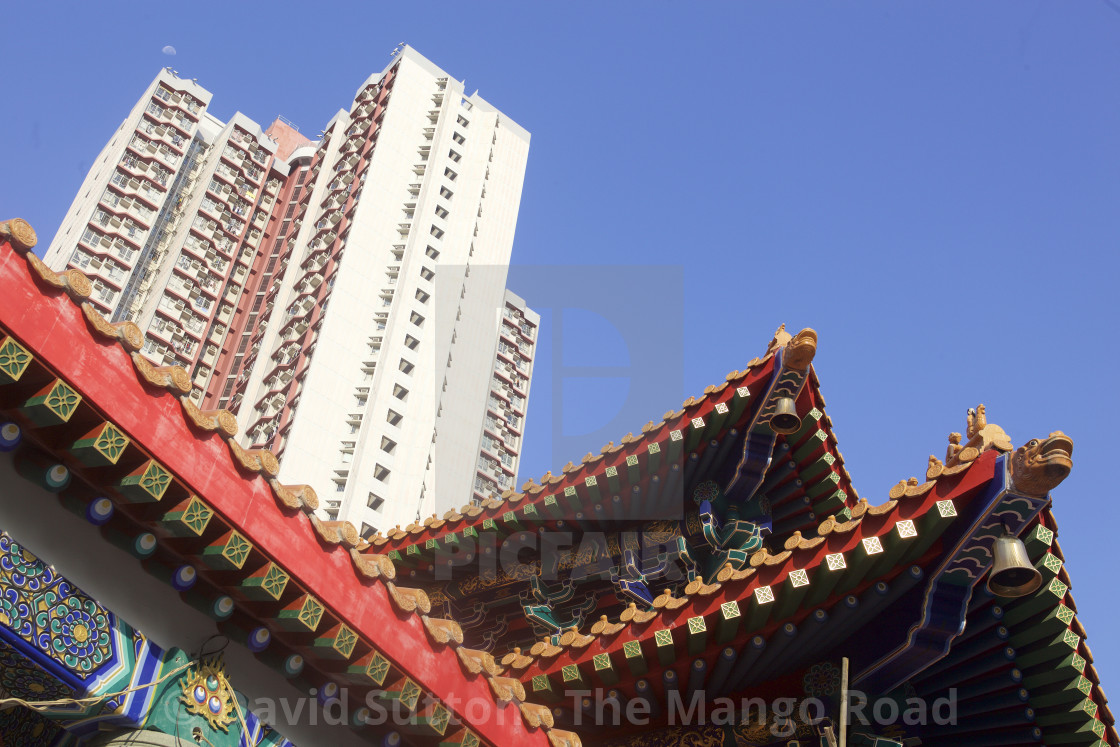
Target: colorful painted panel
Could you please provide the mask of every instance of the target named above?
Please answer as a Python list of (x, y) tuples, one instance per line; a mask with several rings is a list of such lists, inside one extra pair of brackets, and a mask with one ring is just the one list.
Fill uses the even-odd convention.
[(163, 650), (76, 587), (7, 534), (0, 531), (0, 695), (42, 704), (41, 713), (22, 708), (0, 713), (0, 744), (62, 744), (97, 733), (146, 729), (171, 733), (199, 728), (214, 747), (252, 747), (291, 744), (244, 710), (245, 730), (233, 712), (235, 695), (218, 661), (194, 662), (181, 649)]

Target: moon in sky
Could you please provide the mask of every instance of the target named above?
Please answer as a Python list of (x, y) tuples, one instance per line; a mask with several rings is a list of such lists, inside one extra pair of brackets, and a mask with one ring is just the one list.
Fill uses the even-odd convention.
[(177, 51), (175, 47), (171, 45), (167, 45), (162, 48), (162, 53), (169, 56), (173, 56), (176, 55)]

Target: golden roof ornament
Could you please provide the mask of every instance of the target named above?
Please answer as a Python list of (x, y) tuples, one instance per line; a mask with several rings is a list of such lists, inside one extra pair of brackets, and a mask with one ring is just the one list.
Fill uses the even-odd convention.
[(985, 405), (981, 404), (967, 411), (966, 434), (968, 441), (961, 447), (961, 433), (951, 433), (945, 466), (950, 467), (975, 460), (980, 454), (990, 450), (1006, 453), (1012, 451), (1013, 446), (1009, 437), (1000, 426), (987, 422)]

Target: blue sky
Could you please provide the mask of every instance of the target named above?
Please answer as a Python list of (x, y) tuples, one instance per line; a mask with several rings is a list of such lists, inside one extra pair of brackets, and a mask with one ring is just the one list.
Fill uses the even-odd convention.
[(93, 158), (158, 69), (167, 64), (214, 92), (212, 112), (223, 119), (238, 109), (264, 124), (280, 113), (314, 135), (405, 40), (526, 127), (533, 137), (514, 253), (513, 288), (542, 310), (546, 323), (531, 400), (522, 477), (538, 475), (643, 425), (761, 353), (778, 323), (820, 332), (817, 368), (847, 464), (861, 494), (877, 504), (896, 481), (923, 472), (928, 454), (943, 455), (948, 432), (964, 430), (965, 409), (981, 402), (1017, 444), (1060, 428), (1076, 440), (1074, 472), (1054, 496), (1062, 543), (1099, 668), (1108, 676), (1120, 661), (1120, 642), (1106, 634), (1120, 607), (1110, 589), (1117, 514), (1111, 408), (1117, 368), (1117, 238), (1120, 234), (1120, 2), (1027, 2), (949, 3), (513, 3), (191, 4), (23, 3), (7, 9), (0, 55), (5, 105), (0, 131), (5, 147), (0, 213), (26, 217), (48, 242)]

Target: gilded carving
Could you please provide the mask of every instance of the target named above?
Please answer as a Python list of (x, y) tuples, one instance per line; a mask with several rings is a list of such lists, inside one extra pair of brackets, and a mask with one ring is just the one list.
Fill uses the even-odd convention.
[(453, 620), (436, 618), (435, 619), (423, 614), (422, 619), (429, 636), (436, 642), (440, 644), (447, 644), (452, 642), (456, 645), (463, 644), (463, 632), (460, 626)]
[(591, 634), (604, 637), (616, 634), (622, 630), (626, 625), (622, 623), (610, 623), (606, 615), (601, 615), (599, 620), (591, 627)]
[(356, 546), (360, 539), (357, 529), (348, 521), (323, 521), (313, 514), (308, 514), (312, 526), (317, 535), (325, 542), (329, 544), (342, 544), (352, 548)]
[(531, 728), (542, 728), (551, 729), (554, 725), (554, 718), (551, 710), (548, 706), (532, 703), (521, 703), (519, 707), (523, 718), (526, 724)]
[(488, 678), (488, 682), (494, 695), (498, 700), (505, 701), (524, 701), (526, 697), (524, 686), (518, 679), (506, 677), (494, 676)]
[(279, 462), (273, 453), (268, 450), (246, 450), (233, 440), (229, 440), (228, 443), (231, 454), (238, 465), (249, 471), (263, 473), (266, 477), (275, 478), (279, 471)]
[(783, 367), (795, 370), (804, 370), (811, 364), (817, 350), (817, 332), (807, 327), (796, 334), (785, 347), (785, 353), (783, 359)]
[(317, 496), (312, 488), (306, 485), (288, 486), (281, 484), (273, 477), (268, 481), (278, 502), (284, 507), (295, 510), (305, 509), (312, 510), (318, 508), (318, 501)]
[(550, 747), (582, 747), (581, 741), (578, 735), (573, 732), (555, 729), (551, 729), (547, 732), (548, 736)]
[(974, 460), (985, 451), (994, 450), (1004, 453), (1011, 451), (1013, 447), (1009, 437), (998, 425), (988, 423), (984, 405), (980, 404), (977, 408), (968, 410), (966, 434), (969, 439), (962, 448), (960, 444), (961, 436), (958, 432), (950, 434), (950, 443), (947, 453), (946, 466), (951, 467)]
[[(455, 649), (460, 662), (469, 674), (479, 674), (484, 672), (489, 676), (497, 676), (501, 671), (494, 658), (490, 653), (460, 646)], [(524, 665), (527, 666), (531, 659)]]
[(23, 253), (29, 252), (37, 243), (37, 236), (31, 225), (21, 218), (14, 218), (0, 223), (0, 238), (7, 239), (14, 248)]
[(135, 368), (142, 379), (149, 384), (161, 388), (165, 388), (182, 395), (191, 393), (192, 387), (188, 372), (179, 366), (154, 366), (145, 358), (137, 352), (132, 352), (131, 357)]
[(409, 613), (418, 611), (422, 614), (428, 614), (431, 610), (430, 600), (422, 589), (399, 587), (388, 581), (386, 585), (393, 603), (400, 611)]
[(1067, 477), (1072, 468), (1073, 441), (1061, 431), (1055, 431), (1046, 439), (1033, 439), (1016, 450), (1010, 460), (1010, 480), (1012, 489), (1025, 495), (1039, 497), (1044, 496)]
[(182, 690), (180, 701), (189, 713), (205, 718), (212, 728), (227, 732), (229, 726), (234, 720), (234, 695), (226, 676), (220, 660), (202, 661), (197, 673), (193, 667), (189, 668), (179, 684)]
[(647, 623), (656, 617), (658, 613), (654, 610), (637, 610), (636, 604), (631, 602), (625, 610), (620, 614), (620, 621), (624, 623), (630, 623), (636, 625)]
[(195, 427), (208, 432), (219, 432), (222, 437), (229, 439), (237, 435), (238, 427), (236, 417), (230, 412), (224, 409), (202, 411), (188, 396), (180, 397), (183, 410), (187, 418)]
[(384, 578), (391, 581), (396, 579), (396, 568), (389, 558), (381, 554), (362, 552), (355, 548), (350, 548), (351, 559), (359, 573), (367, 579)]
[(80, 307), (90, 325), (96, 332), (104, 337), (118, 341), (127, 351), (132, 352), (139, 351), (143, 346), (145, 341), (143, 334), (137, 325), (130, 321), (111, 323), (102, 316), (89, 302), (83, 302)]

